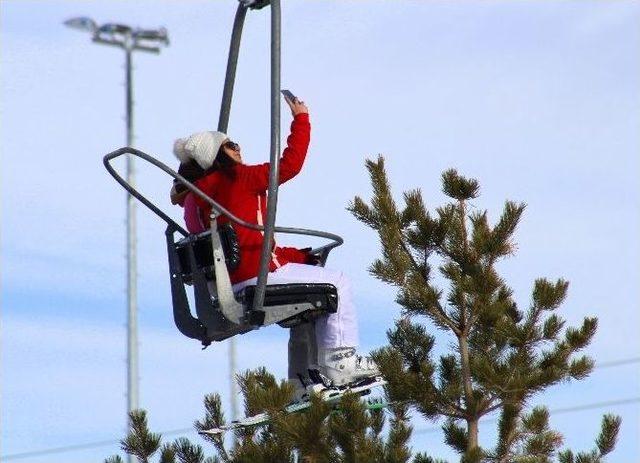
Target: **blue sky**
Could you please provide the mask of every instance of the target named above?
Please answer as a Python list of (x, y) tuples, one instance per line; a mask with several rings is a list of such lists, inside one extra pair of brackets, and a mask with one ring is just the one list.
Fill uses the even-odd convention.
[[(571, 292), (561, 312), (573, 325), (589, 314), (600, 317), (599, 333), (588, 351), (601, 365), (586, 382), (560, 385), (534, 400), (555, 410), (639, 397), (639, 363), (606, 367), (608, 362), (640, 357), (638, 294), (640, 247), (640, 156), (640, 3), (629, 1), (551, 1), (315, 2), (287, 1), (283, 7), (283, 85), (304, 98), (311, 110), (313, 140), (303, 173), (280, 191), (278, 224), (330, 230), (345, 237), (345, 245), (332, 253), (330, 266), (346, 270), (353, 280), (363, 345), (367, 349), (385, 344), (385, 332), (399, 312), (392, 289), (368, 276), (366, 268), (379, 253), (377, 238), (344, 209), (355, 194), (370, 196), (363, 160), (384, 153), (395, 193), (419, 186), (430, 208), (443, 204), (439, 174), (450, 166), (480, 181), (483, 191), (475, 206), (496, 218), (506, 198), (529, 204), (517, 235), (518, 254), (499, 265), (522, 307), (526, 307), (535, 277), (568, 278)], [(230, 32), (236, 1), (42, 2), (5, 0), (0, 9), (1, 58), (2, 336), (2, 456), (121, 438), (125, 427), (125, 328), (124, 193), (101, 166), (102, 155), (124, 144), (123, 55), (117, 50), (91, 44), (89, 37), (61, 26), (69, 16), (89, 15), (99, 22), (123, 22), (144, 27), (167, 26), (172, 44), (158, 56), (135, 55), (135, 146), (171, 164), (173, 139), (216, 126)], [(139, 207), (140, 404), (148, 410), (155, 431), (187, 428), (200, 413), (203, 394), (219, 390), (228, 401), (226, 344), (216, 344), (205, 351), (176, 331), (172, 322), (162, 222)], [(268, 80), (268, 10), (249, 14), (245, 28), (229, 134), (242, 144), (246, 162), (264, 162), (268, 156), (269, 131)], [(631, 462), (639, 456), (640, 402), (551, 415), (553, 426), (564, 434), (567, 447), (589, 449), (604, 412), (623, 415), (620, 443), (609, 461)], [(286, 331), (271, 327), (237, 339), (240, 368), (265, 366), (282, 377), (286, 367)], [(168, 178), (138, 163), (138, 185), (178, 219), (167, 198)], [(116, 443), (72, 452), (24, 458), (27, 462), (99, 461), (118, 450)], [(416, 432), (413, 447), (455, 460), (437, 432)], [(486, 425), (481, 438), (491, 443), (493, 425)], [(445, 350), (450, 340), (438, 333), (438, 348)], [(435, 424), (416, 420), (416, 430), (427, 430)], [(283, 110), (283, 128), (288, 128), (289, 115)]]

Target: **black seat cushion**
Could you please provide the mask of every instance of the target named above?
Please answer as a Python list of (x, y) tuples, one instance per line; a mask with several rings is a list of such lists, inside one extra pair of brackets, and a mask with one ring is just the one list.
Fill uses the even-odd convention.
[[(324, 309), (326, 312), (333, 313), (337, 312), (338, 297), (336, 286), (325, 283), (293, 283), (291, 284), (286, 284), (266, 285), (263, 307), (310, 302), (314, 307)], [(252, 307), (255, 294), (256, 285), (244, 287), (244, 302), (247, 307)]]
[[(304, 303), (310, 303), (314, 308), (294, 315), (277, 323), (282, 327), (290, 328), (299, 324), (309, 322), (324, 314), (337, 312), (338, 300), (337, 290), (334, 285), (323, 283), (294, 283), (288, 284), (266, 285), (265, 296), (263, 305), (264, 311), (260, 310), (256, 311), (252, 310), (249, 313), (249, 324), (260, 326), (264, 325), (265, 314), (269, 307), (284, 305), (292, 305)], [(246, 286), (242, 292), (243, 302), (246, 307), (252, 307), (255, 295), (256, 285)]]

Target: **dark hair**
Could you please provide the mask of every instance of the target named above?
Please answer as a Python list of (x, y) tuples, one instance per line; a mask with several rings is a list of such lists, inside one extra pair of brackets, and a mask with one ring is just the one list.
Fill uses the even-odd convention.
[[(192, 183), (196, 182), (206, 174), (206, 171), (199, 166), (195, 160), (191, 159), (189, 161), (180, 164), (178, 171), (178, 175), (179, 174)], [(188, 189), (178, 180), (174, 178), (174, 186), (177, 193), (181, 193)]]
[(236, 174), (235, 170), (232, 168), (238, 163), (228, 156), (224, 150), (224, 143), (220, 148), (212, 165), (206, 172), (207, 174), (216, 171), (220, 171), (224, 175), (233, 180), (235, 180)]

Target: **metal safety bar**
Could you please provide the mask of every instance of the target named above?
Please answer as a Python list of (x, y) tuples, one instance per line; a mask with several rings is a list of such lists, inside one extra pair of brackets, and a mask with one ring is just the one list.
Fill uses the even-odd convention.
[[(106, 169), (119, 184), (129, 193), (140, 201), (168, 224), (170, 228), (186, 237), (189, 233), (138, 191), (119, 175), (111, 164), (111, 160), (126, 154), (132, 154), (156, 166), (175, 179), (179, 180), (185, 187), (208, 203), (215, 210), (240, 226), (260, 231), (264, 231), (266, 227), (244, 221), (233, 214), (208, 196), (193, 184), (160, 161), (149, 155), (133, 147), (123, 147), (104, 155), (103, 162)], [(343, 244), (344, 240), (338, 235), (327, 232), (307, 229), (288, 227), (274, 227), (274, 232), (312, 236), (333, 240), (334, 242), (317, 249), (320, 250), (330, 250)]]

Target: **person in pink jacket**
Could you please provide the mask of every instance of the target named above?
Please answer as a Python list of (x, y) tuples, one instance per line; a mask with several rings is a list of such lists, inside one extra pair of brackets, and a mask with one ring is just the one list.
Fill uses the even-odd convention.
[[(314, 259), (304, 250), (274, 246), (268, 277), (268, 284), (300, 283), (331, 283), (338, 289), (338, 309), (336, 313), (319, 318), (311, 325), (292, 328), (289, 344), (289, 378), (298, 388), (298, 397), (305, 391), (299, 377), (305, 377), (308, 368), (318, 366), (321, 373), (337, 385), (343, 385), (379, 374), (377, 367), (369, 358), (357, 355), (358, 333), (356, 314), (352, 299), (349, 281), (342, 272), (314, 265)], [(179, 172), (217, 202), (236, 216), (245, 221), (262, 225), (266, 219), (266, 195), (268, 187), (270, 164), (248, 165), (243, 163), (240, 146), (221, 132), (201, 132), (175, 142), (174, 152), (181, 162)], [(310, 126), (308, 109), (302, 101), (287, 101), (293, 116), (290, 135), (280, 161), (279, 183), (283, 184), (296, 176), (303, 166), (310, 140)], [(234, 224), (240, 250), (240, 265), (229, 275), (236, 291), (256, 283), (263, 237), (261, 232)], [(186, 190), (181, 192), (177, 183), (172, 191), (172, 202), (183, 205), (187, 227), (192, 234), (207, 229), (210, 205)], [(221, 215), (217, 220), (222, 223), (229, 221)]]

